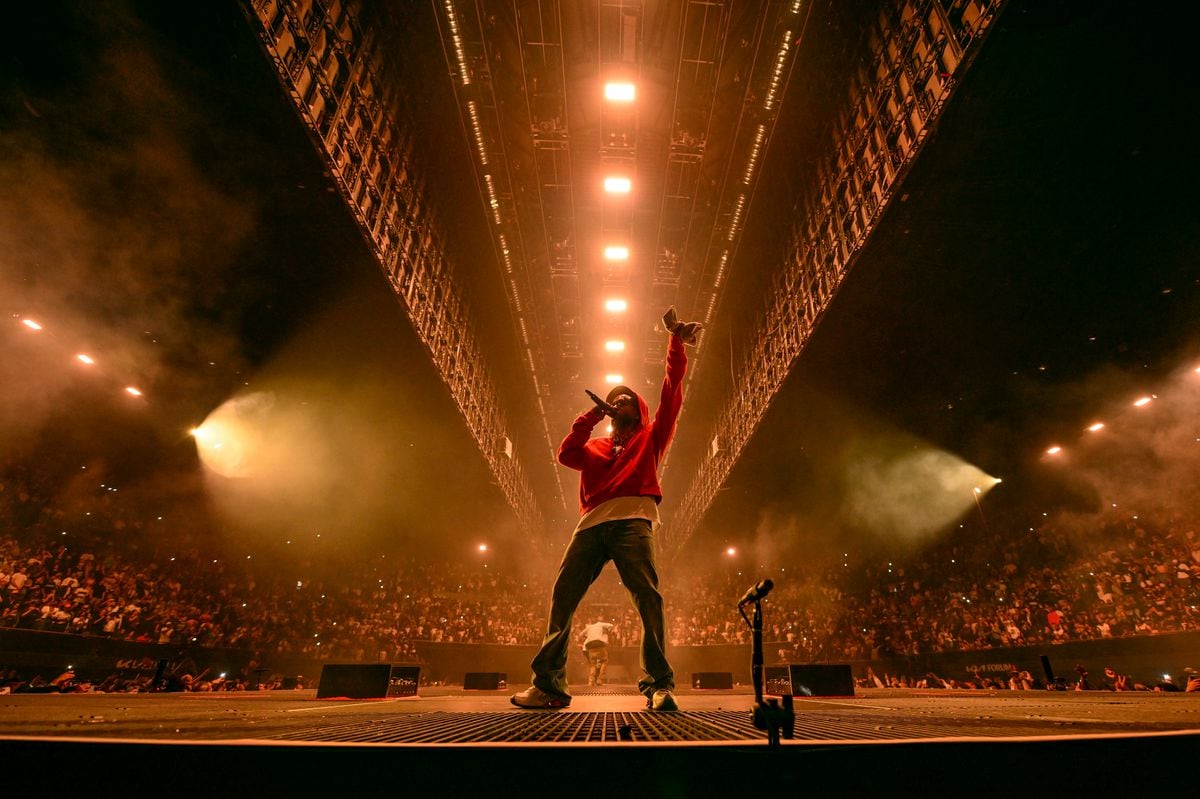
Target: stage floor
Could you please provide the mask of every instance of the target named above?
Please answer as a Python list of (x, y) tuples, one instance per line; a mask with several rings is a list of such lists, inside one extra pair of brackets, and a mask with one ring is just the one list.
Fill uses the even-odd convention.
[[(577, 694), (569, 710), (527, 711), (510, 706), (507, 692), (467, 692), (454, 688), (423, 688), (419, 697), (384, 700), (316, 700), (313, 691), (224, 694), (98, 694), (0, 695), (0, 739), (97, 740), (133, 742), (226, 742), (386, 745), (401, 747), (543, 745), (578, 746), (751, 746), (765, 742), (765, 734), (750, 724), (751, 692), (679, 690), (680, 713), (651, 713), (633, 687), (606, 687)], [(1200, 694), (860, 690), (854, 698), (796, 699), (795, 738), (783, 746), (1018, 739), (1044, 740), (1101, 736), (1194, 736), (1200, 744)]]

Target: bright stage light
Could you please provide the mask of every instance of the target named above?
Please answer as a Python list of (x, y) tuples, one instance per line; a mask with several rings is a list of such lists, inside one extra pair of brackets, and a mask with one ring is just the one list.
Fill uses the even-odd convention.
[(1057, 445), (1051, 447), (1046, 450), (1046, 454), (1052, 456), (1056, 456), (1062, 452), (1062, 447)]
[(725, 551), (725, 554), (730, 557), (736, 556), (737, 552), (736, 548), (732, 547), (728, 547)]
[(35, 331), (39, 331), (43, 329), (42, 326), (35, 321), (31, 319), (23, 319), (21, 323), (30, 329)]
[(280, 468), (279, 464), (269, 462), (267, 451), (272, 438), (263, 431), (270, 421), (271, 404), (266, 397), (256, 395), (229, 400), (217, 409), (199, 425), (189, 431), (196, 444), (198, 455), (206, 468), (225, 478), (244, 478), (273, 473)]
[(1104, 428), (1105, 424), (1101, 422), (1096, 422), (1086, 428), (1090, 432), (1096, 432)]
[(76, 355), (76, 359), (83, 363), (87, 365), (94, 365), (95, 362), (94, 359), (87, 355), (82, 353)]
[(605, 350), (611, 352), (621, 352), (625, 350), (625, 342), (618, 340), (610, 340), (605, 342)]
[(138, 397), (143, 396), (143, 392), (137, 388), (132, 386), (125, 387), (126, 392), (132, 396)]
[(489, 551), (488, 550), (488, 545), (486, 544), (479, 544), (478, 547), (478, 551), (483, 552)]
[(627, 301), (623, 299), (610, 299), (605, 301), (604, 307), (606, 311), (616, 313), (625, 312), (628, 306)]
[(614, 385), (622, 383), (624, 379), (622, 375), (618, 374), (608, 374), (604, 377), (607, 384)]
[(1149, 404), (1152, 400), (1152, 396), (1143, 396), (1134, 402), (1133, 405), (1136, 407), (1143, 407)]
[(605, 260), (612, 261), (624, 261), (629, 259), (629, 248), (625, 246), (615, 245), (605, 247), (603, 253)]
[(628, 194), (631, 190), (631, 179), (623, 177), (606, 177), (603, 184), (605, 192), (612, 194)]
[(604, 95), (606, 100), (614, 102), (631, 102), (635, 100), (636, 96), (636, 89), (634, 84), (626, 82), (610, 82), (605, 84), (604, 91)]

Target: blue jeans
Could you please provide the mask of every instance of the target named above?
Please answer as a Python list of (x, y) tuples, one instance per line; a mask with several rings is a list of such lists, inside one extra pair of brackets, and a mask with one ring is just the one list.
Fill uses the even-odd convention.
[(665, 626), (662, 597), (658, 590), (658, 576), (655, 568), (651, 523), (641, 518), (606, 522), (584, 530), (574, 535), (565, 553), (554, 585), (547, 632), (539, 651), (532, 661), (533, 685), (551, 695), (569, 697), (565, 668), (570, 640), (572, 618), (583, 597), (609, 560), (613, 561), (641, 617), (643, 632), (640, 663), (644, 673), (638, 685), (640, 691), (648, 696), (658, 689), (674, 690), (674, 673), (665, 657)]

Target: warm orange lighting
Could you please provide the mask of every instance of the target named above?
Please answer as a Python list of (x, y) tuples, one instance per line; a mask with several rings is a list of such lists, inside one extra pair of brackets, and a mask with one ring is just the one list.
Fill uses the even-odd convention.
[(478, 551), (483, 552), (489, 551), (488, 550), (488, 545), (486, 544), (479, 544), (478, 547)]
[(631, 190), (631, 179), (623, 177), (606, 177), (603, 184), (605, 192), (612, 194), (628, 194)]
[(611, 352), (622, 352), (625, 348), (625, 342), (618, 340), (610, 340), (605, 342), (605, 350)]
[(1091, 432), (1096, 432), (1104, 428), (1105, 424), (1101, 422), (1097, 422), (1087, 427), (1087, 430)]
[(623, 299), (610, 299), (605, 301), (604, 307), (606, 311), (616, 313), (625, 312), (628, 306), (627, 301)]
[(614, 102), (633, 102), (636, 98), (636, 89), (634, 84), (625, 82), (610, 82), (605, 84), (604, 91), (604, 96), (606, 100)]
[(1062, 446), (1053, 446), (1046, 450), (1046, 454), (1053, 456), (1060, 454), (1062, 451)]
[(613, 246), (606, 246), (604, 249), (604, 259), (611, 261), (624, 261), (629, 259), (629, 248), (625, 246), (615, 245)]
[(1152, 401), (1152, 397), (1148, 396), (1144, 396), (1135, 401), (1133, 404), (1136, 407), (1143, 407), (1147, 405)]
[(76, 359), (83, 363), (87, 365), (94, 365), (95, 361), (90, 356), (81, 353), (76, 355)]
[(35, 331), (39, 331), (43, 329), (42, 326), (35, 321), (31, 319), (23, 319), (21, 323), (30, 329)]
[(618, 374), (608, 374), (604, 377), (607, 384), (614, 385), (622, 383), (624, 379), (622, 375)]
[(732, 547), (728, 547), (725, 552), (726, 555), (731, 557), (737, 554), (736, 548)]
[(143, 392), (137, 388), (132, 386), (130, 386), (125, 388), (125, 391), (132, 396), (138, 397), (143, 396)]

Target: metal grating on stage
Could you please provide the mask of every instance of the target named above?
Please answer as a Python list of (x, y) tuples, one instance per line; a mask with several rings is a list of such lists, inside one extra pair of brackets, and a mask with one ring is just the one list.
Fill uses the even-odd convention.
[[(531, 713), (443, 712), (413, 714), (327, 725), (272, 736), (280, 740), (335, 742), (431, 744), (677, 742), (727, 742), (764, 740), (765, 733), (753, 727), (748, 711), (724, 711), (657, 713), (646, 711), (622, 712), (595, 712), (544, 711)], [(898, 718), (872, 715), (851, 719), (845, 717), (803, 714), (796, 719), (795, 739), (812, 741), (879, 740), (907, 740), (949, 737), (1006, 737), (1047, 733), (1045, 725), (984, 718), (910, 722)]]
[(277, 736), (281, 740), (432, 744), (523, 743), (527, 742), (570, 743), (637, 741), (662, 742), (756, 740), (763, 734), (752, 727), (748, 713), (731, 711), (666, 713), (636, 712), (550, 712), (515, 713), (444, 712), (415, 714), (308, 729)]

